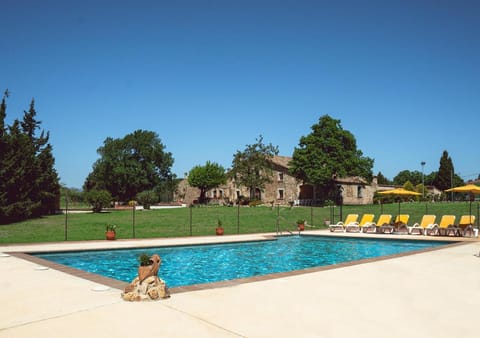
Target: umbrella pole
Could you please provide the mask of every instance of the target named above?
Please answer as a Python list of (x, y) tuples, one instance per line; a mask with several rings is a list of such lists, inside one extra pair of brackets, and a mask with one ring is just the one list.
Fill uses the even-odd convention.
[(472, 211), (471, 213), (472, 207), (472, 202), (470, 198), (470, 202), (469, 211), (470, 209), (469, 215), (472, 215)]

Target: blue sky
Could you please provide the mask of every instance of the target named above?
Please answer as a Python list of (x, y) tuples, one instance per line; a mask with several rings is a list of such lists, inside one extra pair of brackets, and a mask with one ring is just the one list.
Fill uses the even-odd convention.
[(436, 171), (443, 151), (447, 150), (452, 159), (456, 172), (467, 181), (480, 175), (480, 155), (478, 137), (480, 105), (480, 0), (329, 1), (199, 1), (51, 1), (18, 0), (1, 2), (0, 90), (10, 89), (11, 95), (7, 102), (7, 124), (22, 116), (33, 97), (42, 127), (49, 131), (58, 173), (63, 184), (80, 188), (98, 156), (96, 151), (107, 137), (120, 138), (138, 129), (155, 131), (176, 160), (172, 170), (180, 177), (194, 166), (210, 160), (229, 168), (235, 152), (252, 143), (261, 133), (265, 142), (280, 146), (280, 155), (291, 156), (301, 136), (308, 134), (324, 113), (341, 120), (343, 128), (352, 132), (365, 156), (375, 159), (374, 174), (380, 171), (391, 180), (401, 170), (421, 170), (420, 162), (425, 161), (425, 174)]

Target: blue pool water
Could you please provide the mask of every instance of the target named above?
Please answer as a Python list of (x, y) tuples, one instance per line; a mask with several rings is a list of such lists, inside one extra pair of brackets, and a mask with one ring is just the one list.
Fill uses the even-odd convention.
[(138, 258), (143, 252), (149, 255), (156, 254), (160, 255), (162, 259), (159, 275), (166, 282), (169, 287), (181, 286), (220, 281), (297, 270), (395, 254), (439, 246), (447, 244), (447, 242), (425, 241), (372, 239), (329, 237), (305, 236), (280, 237), (276, 240), (268, 241), (227, 244), (130, 249), (51, 253), (34, 255), (54, 262), (119, 280), (130, 282), (137, 276)]

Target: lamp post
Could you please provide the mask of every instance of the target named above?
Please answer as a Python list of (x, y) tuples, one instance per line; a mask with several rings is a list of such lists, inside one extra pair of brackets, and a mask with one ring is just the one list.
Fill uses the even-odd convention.
[(64, 189), (65, 195), (65, 220), (64, 229), (65, 241), (67, 241), (68, 235), (67, 237), (68, 227), (68, 189), (65, 185)]
[(426, 163), (427, 162), (423, 161), (421, 162), (422, 170), (422, 197), (423, 201), (425, 198), (424, 194), (425, 190), (424, 181), (424, 167)]

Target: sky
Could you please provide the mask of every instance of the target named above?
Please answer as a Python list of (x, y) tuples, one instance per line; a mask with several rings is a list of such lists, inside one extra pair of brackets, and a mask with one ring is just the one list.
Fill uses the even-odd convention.
[(358, 149), (374, 160), (373, 174), (380, 172), (390, 180), (402, 170), (422, 171), (421, 161), (425, 175), (437, 170), (444, 149), (449, 153), (457, 174), (467, 181), (480, 175), (480, 151), (478, 139), (480, 104), (480, 0), (375, 0), (215, 1), (164, 1), (19, 0), (1, 2), (0, 91), (9, 90), (6, 124), (22, 118), (33, 97), (42, 129), (49, 132), (60, 183), (80, 189), (98, 157), (97, 151), (107, 137), (122, 138), (138, 129), (154, 131), (174, 159), (173, 172), (181, 177), (193, 167), (211, 161), (229, 168), (235, 153), (262, 135), (264, 142), (279, 146), (280, 155), (291, 156), (301, 137), (311, 133), (311, 128), (325, 113), (341, 121), (341, 127), (355, 135)]

